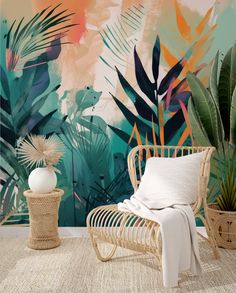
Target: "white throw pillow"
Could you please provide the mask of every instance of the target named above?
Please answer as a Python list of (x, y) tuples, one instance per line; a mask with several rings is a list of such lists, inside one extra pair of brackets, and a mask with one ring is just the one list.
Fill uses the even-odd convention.
[(200, 172), (200, 166), (202, 160), (206, 154), (205, 150), (204, 152), (197, 153), (180, 157), (174, 158), (152, 157), (147, 160), (144, 174), (142, 177), (140, 185), (137, 191), (133, 196), (137, 199), (145, 204), (148, 208), (159, 209), (177, 204), (191, 204), (195, 202), (198, 194), (198, 183)]

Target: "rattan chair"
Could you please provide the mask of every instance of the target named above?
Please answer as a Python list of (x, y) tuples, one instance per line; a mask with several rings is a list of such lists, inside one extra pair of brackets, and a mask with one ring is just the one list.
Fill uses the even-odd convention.
[[(117, 205), (108, 205), (106, 206), (100, 206), (92, 210), (87, 217), (87, 226), (97, 258), (102, 261), (107, 261), (111, 259), (115, 252), (118, 246), (144, 253), (151, 253), (157, 258), (159, 266), (161, 263), (161, 236), (158, 223), (142, 218), (132, 213), (122, 212), (117, 209)], [(205, 226), (208, 235), (207, 239), (200, 234), (200, 236), (206, 239), (209, 243), (213, 251), (215, 258), (219, 258), (219, 254), (214, 235), (208, 220), (208, 216), (206, 207), (207, 187), (210, 174), (210, 161), (214, 148), (212, 147), (184, 147), (162, 146), (156, 146), (146, 145), (136, 147), (131, 150), (128, 156), (128, 167), (130, 179), (135, 192), (138, 188), (144, 169), (147, 158), (155, 156), (164, 157), (173, 157), (182, 156), (203, 151), (206, 151), (206, 155), (201, 165), (199, 184), (199, 190), (197, 198), (195, 202), (192, 206), (193, 211), (196, 218), (200, 218)], [(100, 247), (101, 243), (98, 245), (98, 240), (110, 243), (112, 245), (111, 249), (106, 255), (102, 255)], [(203, 208), (205, 215), (204, 218), (199, 210)]]

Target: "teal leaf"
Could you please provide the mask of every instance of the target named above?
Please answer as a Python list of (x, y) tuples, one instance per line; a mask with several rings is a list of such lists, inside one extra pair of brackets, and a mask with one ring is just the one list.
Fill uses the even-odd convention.
[(5, 71), (1, 65), (0, 66), (0, 74), (1, 88), (3, 89), (3, 93), (1, 93), (2, 96), (4, 92), (4, 96), (5, 100), (9, 100), (10, 98), (10, 91), (8, 79), (7, 75)]
[(102, 93), (103, 92), (98, 92), (94, 90), (92, 86), (87, 86), (87, 87), (83, 89), (78, 91), (76, 94), (75, 101), (77, 105), (78, 111), (80, 113), (81, 113), (86, 109), (92, 107), (94, 107), (98, 102)]

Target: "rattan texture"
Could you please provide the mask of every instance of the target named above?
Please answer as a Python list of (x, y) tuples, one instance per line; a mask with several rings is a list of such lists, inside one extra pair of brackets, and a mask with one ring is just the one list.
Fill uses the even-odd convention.
[(55, 189), (50, 193), (46, 194), (42, 194), (34, 193), (30, 190), (25, 191), (24, 194), (27, 199), (28, 206), (29, 210), (30, 226), (30, 231), (28, 241), (28, 247), (35, 249), (48, 249), (56, 247), (60, 245), (60, 239), (58, 233), (58, 211), (60, 203), (61, 198), (64, 193), (64, 191), (60, 189)]
[(224, 211), (219, 210), (217, 206), (218, 205), (212, 204), (210, 205), (209, 205), (207, 209), (208, 209), (209, 219), (211, 223), (213, 231), (214, 231), (217, 244), (220, 247), (228, 249), (236, 249), (236, 212)]
[[(161, 235), (158, 223), (142, 218), (132, 213), (122, 212), (117, 209), (117, 205), (110, 205), (106, 206), (101, 206), (94, 209), (88, 214), (87, 221), (87, 225), (93, 247), (95, 251), (97, 258), (102, 261), (107, 261), (111, 259), (115, 252), (118, 246), (145, 253), (150, 253), (154, 255), (158, 261), (158, 263), (161, 267), (161, 255), (162, 251), (161, 242)], [(143, 146), (137, 146), (131, 150), (128, 156), (128, 168), (130, 179), (135, 192), (138, 187), (144, 171), (146, 160), (150, 157), (177, 157), (205, 151), (205, 155), (201, 165), (199, 180), (198, 196), (195, 202), (192, 206), (193, 211), (196, 218), (200, 218), (205, 226), (208, 236), (207, 240), (211, 247), (215, 258), (219, 258), (219, 252), (213, 232), (208, 218), (207, 201), (206, 203), (207, 189), (210, 173), (210, 162), (211, 156), (215, 147), (188, 147), (148, 145)], [(111, 251), (104, 256), (98, 244), (99, 240), (112, 244)], [(199, 212), (202, 207), (205, 213), (205, 217)]]

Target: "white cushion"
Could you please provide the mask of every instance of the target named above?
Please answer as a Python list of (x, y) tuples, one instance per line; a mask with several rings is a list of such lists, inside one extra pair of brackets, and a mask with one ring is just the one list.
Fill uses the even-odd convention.
[(144, 174), (142, 177), (141, 182), (137, 191), (133, 196), (137, 199), (145, 204), (148, 208), (159, 209), (174, 205), (175, 204), (191, 204), (195, 202), (198, 194), (198, 185), (200, 173), (200, 166), (202, 160), (206, 154), (205, 150), (204, 152), (197, 153), (180, 157), (174, 158), (152, 157), (147, 160)]

